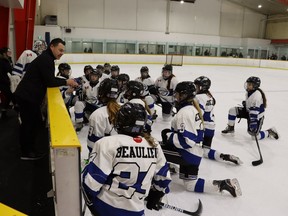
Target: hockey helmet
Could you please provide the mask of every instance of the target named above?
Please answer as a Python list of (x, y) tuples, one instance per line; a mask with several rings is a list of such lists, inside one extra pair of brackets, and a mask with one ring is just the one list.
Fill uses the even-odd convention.
[(199, 77), (194, 80), (194, 84), (199, 86), (200, 88), (200, 92), (207, 92), (209, 89), (211, 85), (211, 81), (208, 77), (204, 76), (201, 76)]
[(58, 67), (59, 72), (61, 72), (65, 70), (71, 70), (71, 66), (67, 63), (60, 63)]
[(93, 69), (90, 73), (90, 75), (95, 75), (99, 77), (101, 77), (101, 71), (97, 69)]
[(117, 98), (119, 94), (119, 90), (118, 86), (117, 81), (109, 78), (106, 78), (101, 82), (98, 90), (98, 94), (99, 100), (100, 100), (104, 103), (106, 102), (102, 100), (106, 98), (115, 99)]
[(261, 81), (259, 77), (252, 76), (250, 77), (246, 80), (246, 83), (252, 83), (254, 88), (255, 89), (259, 88), (261, 83)]
[(93, 70), (93, 67), (90, 65), (86, 65), (84, 68), (84, 73), (88, 70)]
[(142, 94), (144, 90), (144, 85), (140, 82), (132, 80), (130, 81), (126, 84), (126, 90), (124, 94), (124, 98), (129, 99), (127, 100), (131, 100), (133, 98), (140, 98), (140, 97)]
[(193, 99), (195, 97), (196, 93), (196, 88), (193, 82), (189, 81), (184, 81), (179, 83), (178, 83), (175, 89), (175, 93), (179, 93), (179, 95), (183, 97), (185, 95), (187, 96), (180, 101), (177, 102), (186, 101), (189, 99)]
[(119, 73), (120, 69), (118, 65), (114, 65), (111, 67), (111, 71), (118, 71)]
[(71, 66), (69, 64), (65, 63), (60, 63), (58, 67), (59, 72), (58, 73), (57, 75), (62, 75), (60, 76), (67, 78), (68, 80), (71, 74)]
[(246, 91), (250, 91), (247, 89), (247, 84), (250, 83), (252, 84), (253, 88), (254, 89), (250, 89), (253, 91), (259, 88), (261, 84), (261, 81), (259, 77), (258, 77), (253, 76), (249, 77), (246, 81), (244, 85), (244, 89), (245, 87)]
[(96, 68), (98, 70), (104, 71), (104, 66), (102, 65), (97, 65)]
[(165, 67), (162, 68), (162, 72), (165, 71), (171, 71), (169, 72), (173, 73), (173, 66), (171, 64), (167, 64), (163, 66)]
[(32, 50), (38, 54), (36, 55), (40, 55), (43, 51), (47, 49), (47, 45), (45, 41), (43, 40), (36, 40), (33, 45), (33, 49)]
[(111, 67), (110, 63), (106, 62), (105, 64), (104, 62), (104, 67), (106, 67), (107, 69), (107, 67), (111, 68)]
[(130, 136), (135, 137), (142, 134), (145, 125), (147, 120), (147, 114), (145, 108), (140, 104), (127, 102), (122, 106), (121, 107), (117, 113), (115, 124), (115, 127), (118, 133), (121, 134), (129, 135)]
[(118, 81), (127, 82), (131, 79), (130, 78), (128, 74), (123, 73), (119, 75), (117, 79)]
[(121, 74), (117, 77), (117, 79), (119, 88), (121, 92), (125, 90), (127, 82), (131, 79), (130, 78), (128, 74), (123, 73)]
[(142, 66), (140, 70), (141, 73), (145, 73), (143, 72), (149, 73), (149, 68), (146, 66)]

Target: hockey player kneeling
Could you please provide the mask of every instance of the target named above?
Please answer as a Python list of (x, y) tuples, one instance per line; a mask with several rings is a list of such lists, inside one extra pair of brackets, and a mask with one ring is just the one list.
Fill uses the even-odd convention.
[(196, 88), (193, 82), (185, 81), (177, 84), (175, 91), (175, 106), (177, 110), (177, 114), (173, 118), (171, 122), (171, 128), (164, 129), (161, 134), (163, 143), (162, 148), (167, 160), (172, 163), (180, 165), (179, 178), (183, 180), (184, 185), (187, 191), (200, 192), (215, 193), (226, 191), (230, 193), (234, 198), (242, 195), (241, 189), (238, 181), (236, 178), (232, 179), (216, 180), (209, 180), (201, 178), (198, 178), (198, 173), (203, 155), (204, 151), (202, 146), (203, 136), (203, 119), (199, 105), (195, 98), (196, 92)]
[(102, 215), (117, 216), (121, 215), (138, 216), (144, 215), (144, 200), (148, 195), (147, 202), (147, 208), (152, 209), (158, 209), (157, 205), (164, 194), (169, 192), (168, 186), (171, 180), (166, 159), (159, 144), (149, 135), (143, 133), (143, 129), (146, 122), (147, 115), (143, 105), (126, 102), (117, 113), (115, 127), (118, 133), (117, 135), (104, 137), (96, 142), (90, 155), (89, 162), (84, 171), (83, 176), (83, 190), (86, 203), (93, 215), (102, 216)]

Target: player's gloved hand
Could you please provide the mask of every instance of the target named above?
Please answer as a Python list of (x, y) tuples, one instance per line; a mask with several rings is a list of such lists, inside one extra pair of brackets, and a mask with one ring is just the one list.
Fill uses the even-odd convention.
[(163, 129), (161, 132), (162, 142), (165, 146), (167, 144), (168, 140), (167, 133), (171, 132), (171, 129), (165, 128), (167, 129)]
[(249, 130), (254, 136), (256, 134), (258, 130), (258, 126), (257, 121), (251, 121), (249, 124)]
[(242, 101), (242, 105), (246, 110), (246, 101)]
[(164, 195), (164, 193), (153, 188), (151, 188), (148, 195), (146, 199), (147, 200), (146, 207), (151, 210), (153, 209), (159, 211), (157, 210), (161, 209), (161, 206), (159, 204), (160, 200)]

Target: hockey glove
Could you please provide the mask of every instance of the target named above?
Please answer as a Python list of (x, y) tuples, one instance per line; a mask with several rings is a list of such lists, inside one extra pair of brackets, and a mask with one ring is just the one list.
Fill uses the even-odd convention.
[(162, 142), (165, 146), (168, 142), (168, 140), (167, 133), (171, 132), (171, 129), (167, 129), (169, 128), (165, 129), (164, 128), (161, 132)]
[(159, 211), (157, 210), (161, 209), (161, 206), (159, 204), (160, 200), (164, 195), (164, 193), (153, 188), (151, 188), (148, 195), (146, 199), (147, 200), (146, 207), (151, 210), (153, 209)]
[(250, 121), (249, 126), (249, 130), (253, 135), (257, 134), (258, 128), (258, 126), (257, 121)]
[(246, 101), (242, 101), (242, 105), (244, 108), (245, 110), (246, 108)]

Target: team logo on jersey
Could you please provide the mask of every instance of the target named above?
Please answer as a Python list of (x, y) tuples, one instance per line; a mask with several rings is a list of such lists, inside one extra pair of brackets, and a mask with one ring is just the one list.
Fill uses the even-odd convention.
[(182, 123), (180, 125), (180, 130), (179, 131), (180, 133), (184, 133), (185, 129), (185, 125), (186, 124)]

